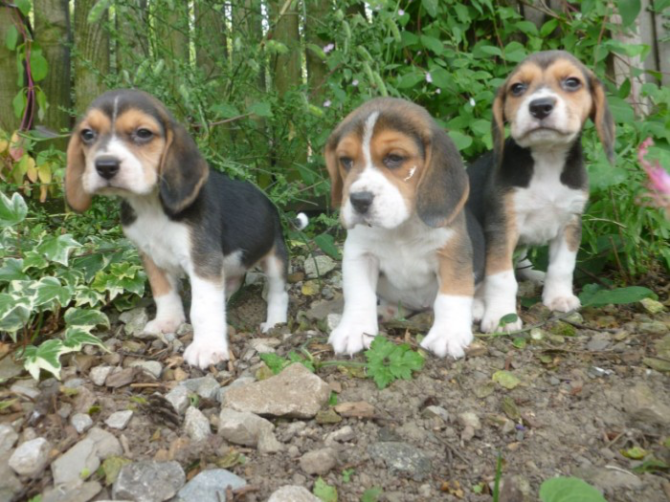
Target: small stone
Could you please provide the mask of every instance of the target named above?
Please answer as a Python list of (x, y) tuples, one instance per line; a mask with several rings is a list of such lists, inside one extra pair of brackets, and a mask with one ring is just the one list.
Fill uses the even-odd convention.
[(272, 430), (262, 429), (259, 436), (257, 446), (259, 453), (277, 453), (283, 450), (284, 446), (277, 439)]
[(342, 314), (336, 313), (329, 313), (326, 318), (326, 325), (329, 332), (330, 332), (337, 328), (337, 327), (340, 323), (342, 319)]
[(97, 470), (100, 465), (100, 461), (96, 453), (96, 446), (95, 442), (89, 439), (83, 439), (54, 461), (51, 466), (54, 481), (54, 485), (65, 484), (88, 478)]
[(133, 381), (136, 371), (138, 371), (131, 367), (120, 370), (116, 368), (108, 375), (105, 381), (106, 385), (113, 388), (117, 388), (122, 387), (128, 385)]
[(129, 364), (129, 367), (136, 367), (141, 369), (155, 377), (156, 379), (160, 378), (162, 373), (163, 367), (161, 363), (157, 361), (135, 361)]
[(321, 500), (312, 494), (305, 488), (301, 486), (289, 485), (280, 488), (271, 495), (267, 502), (321, 502)]
[(32, 379), (30, 380), (23, 380), (15, 382), (10, 388), (10, 392), (24, 396), (25, 396), (31, 399), (36, 399), (40, 395), (40, 391), (37, 387), (37, 382)]
[(530, 338), (535, 341), (540, 341), (545, 338), (546, 334), (547, 333), (543, 330), (539, 328), (532, 328), (529, 334)]
[(191, 439), (195, 441), (202, 441), (206, 439), (211, 435), (211, 431), (209, 421), (201, 411), (194, 407), (189, 407), (186, 412), (184, 422), (184, 430)]
[(337, 462), (337, 452), (332, 448), (328, 447), (322, 449), (311, 451), (303, 455), (299, 462), (301, 468), (306, 474), (323, 476), (336, 466)]
[(17, 473), (22, 476), (33, 477), (40, 475), (48, 463), (51, 446), (49, 442), (43, 438), (38, 438), (22, 443), (13, 453), (9, 459), (9, 466)]
[(81, 378), (71, 378), (63, 383), (63, 388), (68, 389), (77, 389), (83, 386), (85, 381)]
[(458, 415), (458, 420), (460, 424), (464, 427), (470, 426), (475, 430), (481, 429), (481, 422), (478, 416), (473, 412), (464, 412)]
[(178, 493), (177, 502), (226, 502), (226, 490), (229, 486), (233, 491), (247, 485), (246, 481), (233, 473), (224, 469), (214, 469), (201, 472), (185, 485)]
[(334, 408), (337, 413), (343, 417), (366, 418), (372, 418), (375, 414), (375, 409), (373, 405), (364, 401), (359, 401), (355, 402), (346, 402), (337, 404)]
[(121, 470), (112, 490), (112, 498), (116, 500), (121, 499), (132, 500), (136, 502), (162, 502), (175, 496), (185, 483), (185, 474), (181, 466), (176, 461), (163, 462), (143, 461), (125, 465)]
[(120, 442), (114, 435), (107, 431), (98, 427), (93, 427), (88, 433), (86, 437), (94, 443), (96, 455), (101, 459), (104, 460), (112, 456), (117, 456), (123, 454), (123, 449)]
[(241, 412), (228, 408), (223, 408), (219, 416), (218, 434), (231, 443), (250, 446), (257, 446), (262, 430), (273, 431), (274, 425), (267, 420), (249, 412)]
[(342, 312), (344, 304), (343, 298), (338, 298), (340, 299), (327, 301), (321, 300), (315, 300), (310, 307), (305, 313), (308, 319), (315, 321), (320, 321), (325, 320), (330, 313), (335, 312)]
[(92, 481), (83, 483), (79, 480), (77, 480), (67, 484), (59, 485), (45, 491), (40, 502), (87, 502), (96, 496), (102, 489), (101, 484), (96, 481)]
[(668, 326), (664, 323), (660, 321), (651, 321), (649, 322), (643, 322), (638, 325), (638, 330), (640, 333), (658, 336), (667, 334), (669, 330)]
[(189, 395), (189, 391), (186, 387), (179, 385), (174, 388), (169, 392), (165, 395), (165, 399), (171, 403), (177, 413), (183, 414), (189, 406), (190, 402)]
[(444, 421), (445, 423), (449, 422), (449, 415), (448, 411), (444, 408), (439, 406), (428, 406), (423, 410), (422, 415), (427, 418), (438, 417)]
[(279, 374), (265, 380), (230, 389), (223, 395), (223, 405), (238, 411), (249, 412), (261, 415), (268, 415), (301, 418), (312, 418), (330, 398), (330, 389), (327, 383), (311, 372), (301, 364), (292, 364), (286, 368)]
[(288, 425), (285, 429), (281, 431), (281, 437), (284, 442), (288, 442), (296, 435), (302, 431), (307, 427), (306, 423), (301, 421), (296, 421), (298, 422), (293, 422)]
[(628, 416), (628, 420), (632, 425), (636, 425), (647, 432), (666, 431), (670, 429), (670, 406), (665, 404), (666, 400), (661, 398), (660, 394), (654, 392), (647, 384), (640, 382), (631, 388), (625, 390), (623, 394), (623, 406)]
[(382, 461), (393, 475), (398, 474), (414, 479), (416, 481), (423, 481), (429, 476), (433, 469), (430, 458), (419, 449), (405, 443), (399, 442), (380, 442), (372, 445), (368, 448), (368, 452), (373, 461)]
[(662, 303), (656, 300), (650, 298), (646, 298), (639, 301), (647, 311), (652, 314), (657, 314), (664, 311), (666, 307)]
[(11, 426), (6, 424), (0, 424), (0, 456), (7, 452), (13, 448), (17, 441), (19, 436)]
[(72, 405), (69, 403), (62, 403), (58, 409), (57, 413), (61, 418), (66, 419), (69, 417), (72, 412)]
[(182, 323), (178, 328), (176, 332), (176, 337), (181, 337), (185, 335), (193, 333), (193, 328), (191, 324), (187, 323)]
[(81, 413), (77, 413), (72, 416), (70, 420), (71, 424), (77, 432), (77, 433), (81, 434), (85, 432), (92, 427), (93, 423), (92, 418), (87, 414)]
[(185, 380), (179, 383), (192, 392), (194, 392), (204, 399), (215, 399), (220, 387), (220, 385), (214, 377), (207, 375), (209, 376), (198, 378)]
[(337, 267), (337, 263), (333, 259), (326, 255), (321, 255), (317, 256), (310, 256), (305, 259), (304, 266), (304, 270), (307, 278), (314, 279), (325, 276)]
[(601, 351), (607, 348), (611, 343), (609, 334), (602, 332), (598, 332), (590, 339), (586, 346), (587, 350), (592, 351)]
[(281, 343), (281, 340), (274, 338), (254, 338), (249, 340), (249, 345), (255, 350), (259, 353), (270, 353), (275, 352), (275, 348)]
[(574, 475), (596, 486), (597, 487), (610, 493), (620, 493), (625, 490), (636, 490), (642, 487), (643, 482), (638, 476), (623, 469), (611, 469), (599, 467), (588, 467), (572, 471)]
[(147, 309), (143, 307), (139, 307), (122, 313), (119, 317), (119, 320), (125, 324), (124, 331), (127, 335), (134, 336), (138, 338), (156, 338), (155, 334), (144, 333), (144, 329), (149, 320)]
[(337, 430), (330, 433), (325, 436), (324, 441), (326, 445), (332, 444), (336, 442), (344, 443), (350, 441), (354, 439), (355, 435), (354, 431), (352, 427), (347, 425)]
[(125, 429), (133, 415), (133, 410), (125, 410), (116, 412), (110, 415), (105, 422), (108, 427), (121, 430)]
[(316, 422), (323, 425), (326, 424), (333, 424), (338, 423), (342, 421), (342, 417), (335, 412), (331, 407), (327, 410), (322, 410), (317, 413), (316, 418)]
[(22, 489), (22, 485), (18, 477), (10, 467), (8, 463), (8, 457), (5, 455), (0, 455), (0, 500), (5, 501), (13, 500), (15, 495)]

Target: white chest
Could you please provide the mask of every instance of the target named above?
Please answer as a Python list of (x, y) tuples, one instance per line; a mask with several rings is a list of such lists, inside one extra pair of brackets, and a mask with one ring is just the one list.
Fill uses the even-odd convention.
[(548, 242), (558, 235), (574, 214), (580, 215), (583, 211), (589, 194), (583, 190), (570, 188), (559, 181), (563, 165), (549, 165), (536, 162), (534, 175), (528, 188), (517, 188), (513, 200), (519, 239), (522, 244), (540, 245)]

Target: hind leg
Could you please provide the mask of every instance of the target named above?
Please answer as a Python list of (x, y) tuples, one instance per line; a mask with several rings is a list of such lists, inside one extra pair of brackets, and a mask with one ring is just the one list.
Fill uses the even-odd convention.
[(266, 332), (277, 324), (287, 323), (287, 318), (288, 302), (289, 298), (286, 289), (286, 276), (288, 264), (288, 254), (284, 242), (282, 241), (277, 243), (271, 252), (262, 260), (261, 264), (266, 276), (268, 284), (268, 294), (267, 301), (268, 305), (266, 322), (261, 324), (261, 331)]

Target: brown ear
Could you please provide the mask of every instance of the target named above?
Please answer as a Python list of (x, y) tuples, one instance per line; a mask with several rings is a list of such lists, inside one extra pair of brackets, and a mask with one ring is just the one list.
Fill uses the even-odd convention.
[(505, 140), (505, 132), (504, 125), (505, 123), (504, 110), (506, 91), (506, 81), (497, 91), (493, 104), (493, 110), (491, 127), (494, 156), (497, 162), (501, 162), (502, 158)]
[(168, 128), (167, 135), (166, 149), (163, 156), (160, 168), (160, 178), (159, 189), (162, 202), (168, 213), (173, 215), (179, 213), (194, 202), (206, 180), (209, 174), (209, 166), (198, 150), (197, 146), (184, 127), (173, 122)]
[(459, 153), (452, 141), (444, 130), (433, 124), (431, 128), (430, 138), (426, 143), (426, 164), (417, 188), (416, 210), (423, 223), (433, 228), (446, 226), (451, 223), (462, 209), (467, 199), (469, 192), (469, 181)]
[(324, 154), (327, 168), (331, 182), (331, 202), (334, 207), (338, 207), (342, 204), (343, 184), (343, 180), (341, 176), (335, 152), (335, 149), (337, 145), (337, 139), (332, 136), (330, 137), (327, 143)]
[(593, 107), (590, 116), (596, 127), (599, 137), (604, 149), (609, 162), (614, 166), (615, 160), (614, 150), (615, 132), (615, 126), (613, 117), (607, 103), (604, 86), (600, 80), (593, 73), (589, 71), (589, 78), (593, 103)]
[(82, 180), (86, 165), (85, 158), (81, 141), (78, 130), (75, 130), (72, 134), (68, 145), (67, 154), (67, 164), (65, 176), (65, 195), (68, 205), (75, 211), (80, 213), (85, 211), (90, 207), (92, 200), (92, 196), (84, 191)]

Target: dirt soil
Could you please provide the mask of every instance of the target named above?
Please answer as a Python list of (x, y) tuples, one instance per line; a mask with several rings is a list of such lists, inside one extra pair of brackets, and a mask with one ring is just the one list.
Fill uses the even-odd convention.
[[(80, 387), (32, 399), (8, 392), (10, 385), (27, 377), (25, 373), (5, 383), (2, 398), (19, 398), (0, 412), (0, 424), (12, 424), (22, 437), (46, 437), (53, 446), (52, 459), (81, 439), (67, 418), (78, 410), (86, 410), (100, 427), (114, 411), (134, 409), (133, 418), (125, 429), (110, 431), (121, 439), (125, 457), (134, 461), (157, 458), (178, 460), (189, 478), (212, 466), (225, 467), (246, 480), (250, 487), (234, 496), (234, 501), (265, 501), (281, 485), (300, 485), (312, 490), (317, 477), (304, 472), (298, 459), (305, 453), (333, 445), (338, 464), (321, 478), (338, 491), (340, 501), (358, 501), (365, 490), (377, 486), (384, 491), (379, 501), (490, 501), (498, 454), (502, 457), (503, 501), (537, 501), (540, 483), (557, 475), (575, 475), (603, 488), (608, 502), (670, 502), (670, 474), (667, 470), (635, 471), (651, 457), (670, 465), (670, 416), (663, 416), (670, 407), (670, 374), (667, 370), (670, 345), (670, 313), (651, 314), (642, 304), (587, 309), (560, 322), (539, 305), (521, 310), (525, 326), (537, 326), (516, 338), (479, 335), (463, 361), (443, 360), (427, 354), (425, 368), (410, 381), (398, 381), (381, 391), (360, 369), (345, 365), (351, 361), (365, 362), (364, 355), (342, 359), (346, 364), (319, 368), (317, 374), (331, 385), (338, 403), (362, 401), (374, 406), (374, 414), (365, 418), (324, 418), (318, 420), (273, 419), (276, 437), (285, 445), (279, 453), (261, 454), (255, 448), (230, 445), (216, 434), (204, 444), (189, 441), (181, 424), (171, 425), (145, 399), (155, 392), (165, 395), (179, 381), (211, 374), (224, 386), (243, 375), (257, 375), (263, 363), (248, 341), (262, 336), (257, 328), (266, 313), (259, 284), (248, 286), (229, 305), (230, 341), (237, 360), (206, 372), (189, 367), (161, 340), (140, 340), (126, 336), (118, 319), (103, 337), (114, 350), (110, 354), (89, 346), (83, 353), (64, 358), (63, 382), (80, 377)], [(304, 347), (318, 362), (336, 359), (327, 343), (327, 313), (341, 310), (341, 275), (337, 269), (323, 279), (305, 280), (298, 258), (291, 279), (291, 322), (269, 334), (282, 341), (275, 351), (281, 356)], [(91, 368), (103, 364), (126, 366), (135, 360), (156, 360), (164, 368), (158, 380), (138, 371), (131, 384), (116, 388), (94, 385), (88, 376)], [(406, 471), (394, 470), (374, 446), (381, 443), (409, 445), (429, 460)], [(381, 326), (388, 338), (417, 346), (415, 336), (428, 330), (430, 315), (422, 314)], [(37, 480), (22, 479), (23, 489), (15, 500), (29, 498), (53, 485), (49, 468)], [(212, 399), (193, 400), (216, 429), (221, 404)], [(354, 432), (347, 441), (326, 445), (326, 435), (349, 425)], [(111, 499), (111, 487), (106, 486), (93, 500)], [(538, 289), (528, 284), (521, 288), (528, 297), (538, 296)], [(668, 303), (667, 291), (661, 288), (658, 300)], [(187, 345), (192, 334), (186, 330), (180, 340)], [(633, 447), (643, 448), (645, 455), (630, 453)], [(43, 381), (38, 388), (46, 395), (47, 385)], [(104, 485), (104, 475), (92, 476)]]

